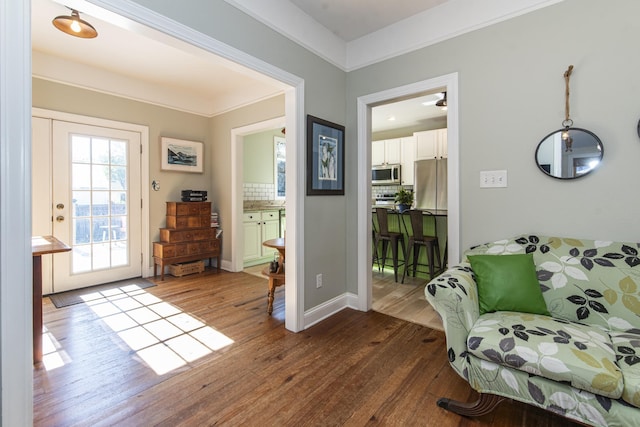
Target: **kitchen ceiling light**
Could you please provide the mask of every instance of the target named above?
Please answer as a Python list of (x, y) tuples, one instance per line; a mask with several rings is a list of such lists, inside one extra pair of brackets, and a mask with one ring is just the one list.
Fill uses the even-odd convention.
[(434, 104), (439, 107), (440, 107), (444, 110), (448, 109), (447, 108), (447, 92), (443, 92), (443, 98), (439, 100)]
[(71, 15), (68, 16), (64, 15), (58, 16), (52, 21), (53, 25), (61, 31), (72, 36), (83, 38), (95, 38), (98, 34), (95, 28), (89, 23), (79, 17), (79, 12), (71, 8)]

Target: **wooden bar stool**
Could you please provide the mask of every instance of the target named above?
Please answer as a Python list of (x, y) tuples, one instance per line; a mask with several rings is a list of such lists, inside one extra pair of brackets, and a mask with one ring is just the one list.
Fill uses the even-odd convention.
[[(424, 212), (419, 210), (410, 210), (403, 213), (403, 222), (409, 236), (407, 244), (407, 260), (402, 279), (403, 284), (408, 270), (412, 269), (414, 278), (416, 276), (417, 268), (420, 264), (418, 262), (419, 254), (422, 247), (426, 248), (430, 279), (434, 278), (436, 271), (436, 267), (438, 272), (442, 269), (442, 264), (440, 258), (440, 253), (437, 235), (424, 235), (424, 221), (425, 217), (433, 221), (433, 226), (434, 234), (437, 234), (436, 229), (435, 216), (428, 212)], [(405, 220), (408, 215), (412, 229), (410, 233)], [(408, 264), (413, 252), (412, 264)]]
[[(377, 248), (379, 242), (382, 241), (382, 245), (381, 264), (383, 269), (386, 264), (387, 256), (390, 243), (392, 254), (392, 263), (394, 271), (394, 279), (396, 283), (398, 280), (398, 268), (400, 264), (404, 265), (405, 256), (404, 237), (402, 233), (389, 231), (388, 216), (388, 212), (386, 208), (376, 208), (376, 214), (378, 222), (378, 230), (375, 236), (374, 246)], [(399, 262), (398, 253), (398, 247), (400, 247), (402, 251), (403, 259), (402, 263)]]

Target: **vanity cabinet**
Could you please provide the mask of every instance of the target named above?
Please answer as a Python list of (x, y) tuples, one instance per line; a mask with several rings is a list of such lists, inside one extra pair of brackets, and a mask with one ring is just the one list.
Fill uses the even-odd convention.
[(416, 160), (440, 158), (447, 158), (447, 128), (439, 129), (427, 131), (417, 132), (414, 133), (417, 145), (416, 150)]
[(244, 212), (243, 217), (244, 245), (244, 266), (246, 267), (272, 261), (274, 256), (275, 250), (261, 245), (264, 241), (277, 238), (279, 237), (280, 217), (278, 210), (265, 210), (261, 211)]

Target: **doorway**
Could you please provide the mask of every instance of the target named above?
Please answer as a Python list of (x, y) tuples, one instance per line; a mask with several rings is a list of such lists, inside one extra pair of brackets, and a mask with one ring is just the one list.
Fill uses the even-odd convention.
[(145, 126), (114, 122), (35, 108), (32, 120), (32, 169), (34, 184), (32, 191), (32, 226), (34, 235), (55, 235), (73, 248), (71, 252), (43, 258), (43, 294), (55, 293), (144, 275), (143, 260), (148, 259), (143, 230), (148, 229), (147, 215), (142, 215), (147, 197), (142, 192), (142, 183), (149, 180), (142, 172), (143, 160), (147, 162), (148, 130)]
[(443, 88), (447, 92), (448, 104), (447, 118), (448, 136), (448, 171), (447, 176), (448, 198), (448, 223), (447, 227), (448, 243), (448, 263), (457, 263), (459, 256), (459, 179), (458, 102), (458, 76), (456, 72), (447, 75), (376, 93), (360, 97), (357, 101), (358, 117), (358, 195), (357, 203), (358, 218), (363, 218), (358, 223), (357, 263), (358, 291), (358, 310), (369, 311), (372, 305), (372, 247), (370, 243), (372, 232), (372, 222), (371, 205), (372, 195), (370, 170), (371, 166), (371, 110), (373, 106), (434, 91)]
[[(376, 209), (387, 210), (389, 231), (401, 233), (404, 237), (397, 252), (399, 263), (397, 274), (392, 270), (393, 250), (387, 247), (386, 257), (380, 244), (374, 245), (375, 235), (370, 236), (370, 244), (373, 248), (372, 295), (372, 310), (388, 315), (432, 328), (442, 329), (441, 321), (436, 313), (426, 301), (423, 286), (429, 281), (426, 250), (417, 250), (419, 267), (404, 276), (411, 263), (406, 258), (417, 253), (408, 249), (408, 238), (413, 232), (413, 226), (407, 211), (401, 215), (396, 197), (402, 190), (411, 195), (410, 209), (426, 211), (435, 214), (423, 218), (424, 233), (436, 236), (438, 244), (436, 263), (439, 269), (443, 262), (447, 236), (446, 175), (447, 149), (447, 117), (446, 94), (441, 87), (436, 90), (372, 106), (371, 132), (372, 136), (372, 169), (378, 176), (392, 166), (400, 172), (396, 180), (371, 181), (372, 201), (372, 218), (374, 233), (380, 230)], [(440, 165), (441, 179), (436, 179), (434, 165)]]

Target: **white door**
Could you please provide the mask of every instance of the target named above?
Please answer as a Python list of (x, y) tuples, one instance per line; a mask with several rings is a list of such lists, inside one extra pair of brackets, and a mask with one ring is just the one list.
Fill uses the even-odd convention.
[(136, 132), (52, 120), (52, 213), (53, 235), (73, 248), (71, 252), (56, 254), (53, 258), (53, 293), (129, 278), (141, 276), (141, 205), (140, 182), (140, 134)]

